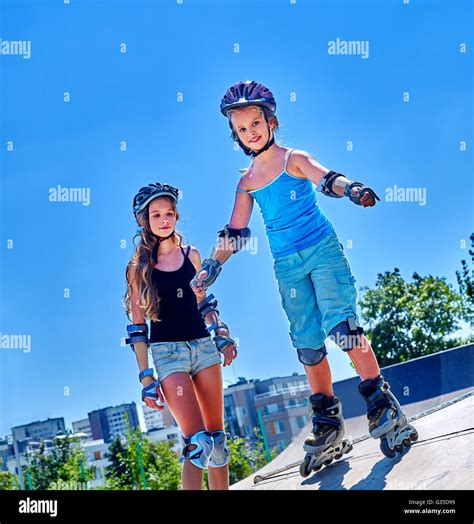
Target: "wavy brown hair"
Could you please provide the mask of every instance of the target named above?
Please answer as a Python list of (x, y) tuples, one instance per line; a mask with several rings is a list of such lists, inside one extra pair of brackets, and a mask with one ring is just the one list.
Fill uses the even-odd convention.
[[(135, 247), (135, 251), (128, 263), (125, 271), (126, 285), (126, 291), (124, 297), (124, 302), (126, 309), (126, 315), (129, 321), (131, 321), (130, 314), (132, 310), (131, 296), (132, 292), (131, 283), (129, 279), (134, 274), (136, 283), (138, 290), (138, 298), (136, 303), (143, 311), (144, 318), (159, 322), (159, 305), (160, 301), (159, 292), (152, 280), (152, 271), (158, 260), (158, 253), (159, 241), (156, 236), (152, 233), (149, 223), (149, 203), (142, 211), (137, 214), (137, 219), (140, 229), (136, 234), (133, 239)], [(177, 222), (179, 215), (174, 200), (166, 195), (159, 198), (166, 198), (172, 206)], [(182, 236), (175, 231), (172, 238), (178, 247), (182, 245)], [(138, 245), (134, 240), (139, 237)]]

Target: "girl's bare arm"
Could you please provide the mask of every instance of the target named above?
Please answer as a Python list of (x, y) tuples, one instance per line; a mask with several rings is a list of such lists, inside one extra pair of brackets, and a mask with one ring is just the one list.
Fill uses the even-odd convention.
[[(127, 277), (131, 285), (131, 291), (130, 298), (133, 322), (135, 324), (146, 324), (142, 310), (137, 304), (138, 296), (138, 290), (135, 278), (135, 273), (133, 269), (129, 269)], [(148, 345), (144, 342), (139, 342), (134, 344), (135, 354), (140, 372), (148, 368), (149, 368), (148, 361)], [(153, 378), (149, 376), (142, 379), (142, 384), (145, 386), (153, 382)]]
[[(242, 229), (248, 227), (253, 208), (253, 197), (247, 193), (236, 192), (234, 206), (229, 223), (229, 227), (235, 229)], [(218, 244), (214, 249), (211, 258), (217, 259), (222, 264), (227, 261), (234, 252), (230, 249), (226, 249), (225, 246)], [(242, 181), (239, 184), (239, 188), (241, 188)]]
[[(323, 179), (330, 171), (315, 160), (310, 154), (305, 151), (297, 150), (292, 153), (289, 164), (289, 168), (296, 172), (298, 176), (311, 180), (314, 184), (319, 185)], [(332, 184), (332, 191), (341, 197), (345, 196), (345, 187), (353, 182), (345, 176), (339, 176), (337, 182)], [(379, 198), (371, 189), (365, 189), (365, 191), (371, 191), (371, 193), (365, 193), (360, 200), (360, 204), (366, 207), (372, 207)], [(357, 198), (359, 194), (359, 188), (355, 186), (352, 190), (352, 194)]]

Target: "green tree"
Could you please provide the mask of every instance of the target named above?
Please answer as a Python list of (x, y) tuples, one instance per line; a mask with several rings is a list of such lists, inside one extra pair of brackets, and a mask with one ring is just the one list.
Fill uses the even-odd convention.
[(105, 469), (105, 477), (107, 489), (121, 490), (132, 489), (132, 470), (130, 466), (130, 460), (127, 446), (123, 445), (119, 437), (117, 435), (109, 446), (106, 456), (110, 463)]
[(143, 447), (143, 458), (148, 478), (149, 488), (155, 490), (176, 490), (180, 488), (181, 478), (181, 464), (175, 454), (172, 450), (173, 442), (164, 441), (160, 442), (151, 442), (146, 437)]
[[(248, 448), (248, 453), (250, 464), (253, 470), (256, 471), (268, 463), (262, 432), (260, 427), (253, 427), (253, 438)], [(275, 446), (269, 450), (270, 456), (270, 461), (274, 459), (281, 451), (278, 446)]]
[[(20, 489), (20, 484), (18, 479), (15, 475), (8, 471), (0, 471), (0, 491), (9, 490), (15, 490)], [(2, 458), (0, 460), (0, 467), (3, 463)]]
[(40, 441), (40, 446), (38, 451), (28, 453), (28, 463), (24, 470), (25, 479), (28, 473), (32, 482), (33, 489), (38, 489), (42, 490), (53, 489), (58, 481), (69, 482), (85, 482), (94, 478), (94, 467), (85, 467), (86, 461), (85, 453), (78, 444), (78, 438), (68, 435), (62, 438), (55, 438), (51, 449), (46, 449), (44, 441)]
[(229, 470), (229, 485), (233, 484), (244, 478), (245, 478), (252, 474), (253, 470), (249, 460), (249, 452), (245, 440), (242, 438), (237, 436), (228, 440), (228, 445), (230, 449)]
[(51, 455), (47, 453), (44, 441), (41, 441), (38, 450), (28, 454), (28, 465), (22, 469), (25, 478), (29, 475), (31, 480), (33, 489), (46, 490), (52, 482), (56, 480), (57, 476), (57, 472), (54, 467), (54, 463)]
[(453, 289), (446, 279), (432, 276), (422, 277), (414, 272), (411, 282), (406, 282), (401, 275), (399, 269), (395, 269), (382, 274), (378, 274), (375, 289), (363, 288), (364, 294), (359, 303), (364, 317), (368, 324), (366, 331), (379, 360), (381, 367), (447, 349), (461, 342), (459, 339), (449, 338), (459, 327), (459, 323), (464, 317), (462, 296)]
[(123, 443), (117, 437), (109, 447), (108, 459), (112, 462), (106, 469), (106, 485), (108, 489), (126, 490), (137, 489), (145, 489), (145, 481), (147, 489), (166, 490), (179, 490), (181, 467), (179, 460), (171, 449), (173, 442), (150, 442), (149, 438), (142, 436), (139, 426), (133, 431), (129, 425)]
[[(112, 464), (106, 468), (106, 480), (110, 489), (144, 489), (143, 480), (141, 477), (141, 464), (144, 461), (140, 458), (137, 446), (142, 444), (142, 438), (139, 426), (132, 430), (129, 425), (123, 442), (114, 446), (117, 452), (115, 456), (111, 454), (115, 449), (109, 450), (108, 457)], [(114, 468), (118, 465), (118, 469)]]
[(456, 274), (459, 287), (459, 291), (462, 298), (462, 318), (471, 324), (471, 341), (473, 340), (472, 331), (474, 327), (474, 233), (472, 233), (470, 237), (471, 243), (471, 248), (469, 251), (471, 258), (471, 270), (466, 260), (461, 260), (461, 270), (456, 271)]
[(15, 476), (10, 472), (0, 471), (0, 491), (9, 490), (19, 489), (18, 484), (14, 481), (16, 481)]
[(59, 480), (66, 483), (81, 483), (85, 484), (95, 478), (94, 466), (87, 466), (86, 462), (87, 462), (86, 456), (84, 450), (76, 446), (69, 454), (69, 455), (65, 461), (59, 464)]

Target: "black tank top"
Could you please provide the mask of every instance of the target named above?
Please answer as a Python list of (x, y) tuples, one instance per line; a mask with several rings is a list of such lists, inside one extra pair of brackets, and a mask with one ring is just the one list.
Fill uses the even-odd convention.
[(182, 266), (176, 271), (162, 271), (153, 267), (152, 278), (160, 296), (159, 311), (160, 322), (150, 321), (150, 342), (166, 342), (187, 341), (209, 336), (204, 320), (198, 310), (196, 296), (190, 286), (190, 282), (196, 273), (195, 268), (188, 256), (190, 249), (189, 245), (186, 254), (180, 246), (184, 259)]

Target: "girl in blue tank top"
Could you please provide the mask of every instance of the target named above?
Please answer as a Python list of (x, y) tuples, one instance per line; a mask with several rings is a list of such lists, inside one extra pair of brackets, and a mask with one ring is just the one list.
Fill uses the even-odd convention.
[(215, 280), (229, 256), (243, 248), (250, 234), (248, 225), (255, 200), (260, 207), (274, 260), (274, 268), (283, 306), (290, 324), (290, 336), (300, 361), (304, 366), (312, 392), (309, 400), (314, 412), (313, 427), (303, 447), (307, 453), (300, 472), (304, 476), (350, 451), (352, 444), (345, 438), (341, 403), (334, 395), (330, 368), (326, 356), (325, 340), (330, 337), (342, 350), (347, 352), (362, 379), (358, 390), (368, 404), (369, 431), (374, 438), (381, 438), (381, 450), (389, 457), (404, 448), (400, 443), (414, 440), (415, 430), (407, 425), (401, 408), (381, 375), (376, 357), (359, 323), (356, 307), (355, 279), (332, 224), (318, 206), (313, 183), (323, 195), (335, 198), (347, 197), (358, 206), (372, 207), (379, 199), (373, 189), (322, 166), (306, 151), (285, 148), (276, 143), (274, 136), (278, 127), (275, 98), (268, 88), (256, 82), (246, 81), (230, 86), (221, 101), (221, 111), (227, 118), (234, 139), (253, 161), (238, 183), (234, 207), (229, 224), (219, 234), (219, 243), (190, 284), (196, 290), (207, 289)]
[[(289, 171), (288, 164), (292, 154), (296, 156), (298, 152), (275, 145), (273, 147), (276, 153), (276, 164), (281, 164), (281, 157), (284, 153), (284, 164), (283, 169), (276, 177), (265, 183), (267, 176), (254, 162), (242, 178), (237, 189), (237, 193), (248, 193), (258, 204), (263, 217), (271, 251), (275, 258), (294, 253), (318, 242), (333, 230), (332, 225), (317, 204), (315, 192), (310, 179), (302, 177), (295, 167), (295, 161), (290, 162), (293, 168)], [(249, 115), (253, 116), (254, 111), (250, 108)], [(253, 189), (246, 189), (257, 186), (261, 186)], [(267, 154), (271, 154), (271, 148)]]

